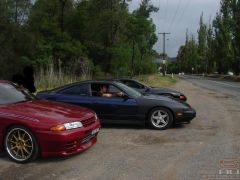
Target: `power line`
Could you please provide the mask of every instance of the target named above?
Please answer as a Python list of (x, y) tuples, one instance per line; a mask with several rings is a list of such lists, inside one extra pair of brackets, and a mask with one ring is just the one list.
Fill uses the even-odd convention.
[[(167, 22), (168, 16), (168, 8), (169, 2), (170, 1), (166, 0), (166, 6), (164, 16), (164, 21)], [(166, 29), (164, 25), (164, 27), (164, 32)], [(165, 24), (166, 24), (166, 23), (165, 22)]]
[(188, 0), (181, 15), (180, 18), (181, 19), (185, 13), (192, 1), (190, 0)]
[(170, 30), (176, 18), (178, 12), (181, 5), (182, 0), (179, 0), (177, 7), (172, 20), (168, 29), (168, 32)]
[[(184, 8), (182, 14), (178, 17), (180, 17), (178, 22), (181, 22), (183, 17), (187, 10), (192, 1), (190, 0), (188, 0)], [(176, 24), (175, 23), (175, 25), (176, 25)], [(175, 26), (174, 25), (174, 27), (175, 27)]]
[(158, 23), (158, 29), (160, 26), (160, 21), (161, 15), (160, 17), (161, 11), (161, 0), (159, 0), (159, 6), (157, 7), (159, 7), (158, 20), (157, 25)]

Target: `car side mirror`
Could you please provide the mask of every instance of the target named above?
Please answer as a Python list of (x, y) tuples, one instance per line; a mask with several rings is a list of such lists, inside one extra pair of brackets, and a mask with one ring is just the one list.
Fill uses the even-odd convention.
[(147, 87), (145, 87), (145, 92), (148, 92), (150, 89)]

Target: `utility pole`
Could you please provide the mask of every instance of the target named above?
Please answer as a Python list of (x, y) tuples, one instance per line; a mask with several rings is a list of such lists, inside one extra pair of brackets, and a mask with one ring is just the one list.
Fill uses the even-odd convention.
[(166, 72), (166, 58), (165, 60), (166, 56), (165, 58), (166, 52), (166, 35), (170, 35), (172, 33), (162, 32), (164, 33), (159, 33), (157, 34), (163, 35), (163, 76), (165, 76)]

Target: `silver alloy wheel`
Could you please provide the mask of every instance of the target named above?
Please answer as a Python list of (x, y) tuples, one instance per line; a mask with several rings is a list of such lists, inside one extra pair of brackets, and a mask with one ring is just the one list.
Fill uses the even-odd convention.
[(170, 120), (169, 114), (164, 110), (157, 110), (153, 112), (151, 117), (151, 121), (152, 125), (156, 127), (157, 128), (162, 128), (166, 127), (169, 123), (169, 118)]
[(5, 142), (5, 146), (8, 153), (13, 159), (19, 162), (22, 162), (27, 160), (32, 157), (34, 145), (33, 140), (31, 136), (26, 130), (19, 128), (13, 128), (7, 133)]

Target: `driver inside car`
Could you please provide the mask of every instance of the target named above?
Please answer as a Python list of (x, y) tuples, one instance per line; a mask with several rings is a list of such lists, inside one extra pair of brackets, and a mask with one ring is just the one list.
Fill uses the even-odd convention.
[(123, 92), (119, 92), (113, 93), (114, 92), (109, 92), (109, 86), (107, 85), (102, 85), (101, 84), (100, 89), (99, 95), (103, 97), (121, 97), (125, 94)]

